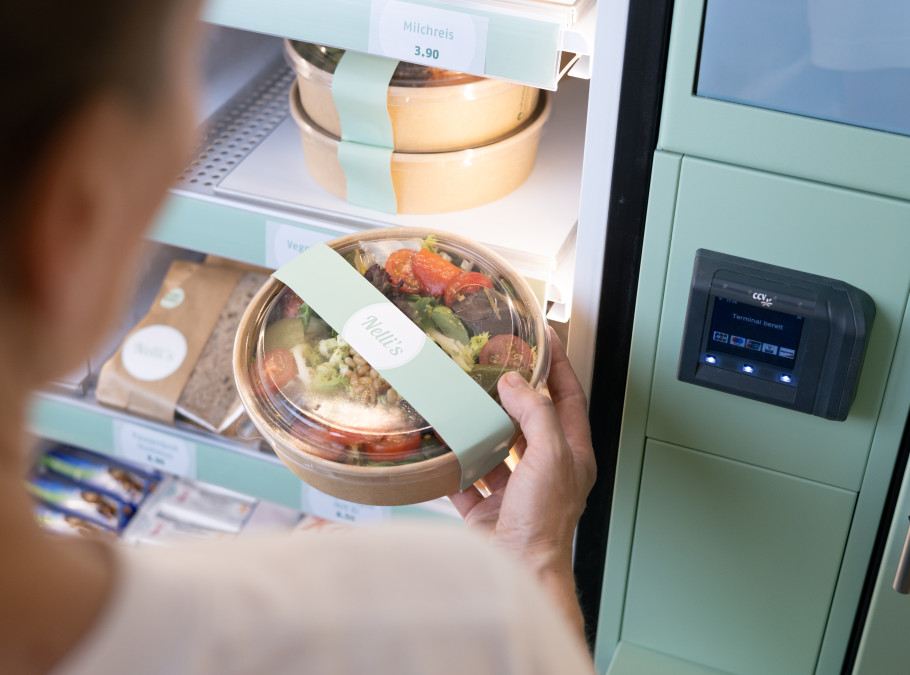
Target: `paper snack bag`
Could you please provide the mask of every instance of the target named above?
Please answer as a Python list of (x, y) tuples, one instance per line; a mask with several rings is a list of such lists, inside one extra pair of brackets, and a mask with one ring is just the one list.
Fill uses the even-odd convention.
[(162, 422), (173, 423), (177, 403), (195, 368), (228, 299), (245, 273), (241, 270), (219, 266), (203, 265), (185, 261), (174, 261), (148, 313), (127, 336), (117, 352), (102, 368), (96, 394), (99, 403)]

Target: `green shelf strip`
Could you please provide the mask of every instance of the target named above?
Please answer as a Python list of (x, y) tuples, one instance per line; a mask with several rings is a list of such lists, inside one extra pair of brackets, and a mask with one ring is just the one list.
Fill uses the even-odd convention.
[[(215, 24), (364, 52), (368, 51), (371, 14), (371, 0), (300, 0), (290, 3), (285, 0), (263, 0), (253, 3), (248, 0), (211, 0), (204, 14), (204, 19)], [(408, 0), (408, 4), (464, 13), (488, 19), (484, 71), (471, 74), (511, 80), (551, 90), (556, 90), (562, 27), (551, 19), (522, 16), (500, 12), (495, 9), (468, 9), (429, 0)], [(450, 67), (445, 63), (440, 63), (439, 67)]]
[(326, 242), (347, 232), (300, 223), (286, 217), (271, 216), (261, 211), (172, 193), (154, 226), (147, 236), (157, 242), (208, 253), (271, 268), (277, 268), (315, 242)]
[[(205, 442), (204, 438), (193, 435), (193, 441), (187, 441), (188, 434), (180, 434), (178, 438), (195, 451), (195, 473), (190, 477), (294, 508), (301, 508), (301, 482), (277, 461), (264, 456), (260, 458), (239, 452), (234, 452)], [(102, 410), (75, 404), (55, 398), (39, 396), (34, 399), (31, 412), (30, 429), (34, 434), (52, 440), (115, 456), (119, 455), (115, 435), (115, 422), (122, 416)], [(168, 428), (132, 417), (127, 424), (146, 429), (152, 434), (168, 433)]]

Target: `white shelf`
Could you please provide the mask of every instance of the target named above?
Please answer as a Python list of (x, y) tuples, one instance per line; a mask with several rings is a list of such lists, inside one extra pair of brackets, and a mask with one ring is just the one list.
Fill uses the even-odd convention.
[[(502, 199), (477, 208), (450, 213), (414, 216), (387, 214), (354, 206), (324, 191), (308, 173), (298, 132), (287, 110), (287, 95), (294, 74), (279, 61), (280, 41), (275, 41), (275, 59), (258, 77), (243, 86), (235, 82), (237, 92), (207, 124), (208, 133), (197, 156), (175, 187), (172, 200), (151, 236), (157, 240), (182, 247), (214, 253), (265, 266), (274, 266), (275, 228), (298, 230), (300, 238), (314, 237), (308, 243), (359, 230), (393, 226), (419, 226), (455, 232), (491, 247), (510, 261), (520, 273), (544, 286), (555, 283), (555, 276), (574, 242), (579, 210), (588, 83), (568, 79), (553, 97), (553, 113), (543, 133), (533, 173), (523, 185)], [(572, 294), (563, 274), (561, 294)]]
[(355, 206), (330, 194), (316, 183), (307, 170), (297, 127), (290, 117), (281, 122), (244, 161), (215, 187), (216, 195), (261, 202), (271, 206), (321, 212), (327, 221), (359, 225), (365, 228), (388, 226), (419, 226), (454, 232), (489, 246), (506, 257), (523, 273), (534, 278), (548, 280), (571, 243), (577, 221), (580, 192), (584, 120), (587, 86), (580, 82), (570, 82), (554, 98), (553, 113), (541, 140), (534, 171), (525, 183), (504, 198), (480, 207), (451, 213), (423, 215), (391, 215)]

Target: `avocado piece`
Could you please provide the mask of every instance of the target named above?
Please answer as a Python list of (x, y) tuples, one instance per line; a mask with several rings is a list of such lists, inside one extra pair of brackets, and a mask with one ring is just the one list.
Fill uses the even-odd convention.
[(280, 348), (289, 350), (299, 344), (306, 342), (306, 332), (304, 328), (303, 321), (298, 317), (282, 318), (266, 327), (264, 338), (264, 350), (267, 352), (273, 349)]
[(432, 309), (431, 318), (433, 322), (445, 336), (455, 340), (465, 345), (469, 344), (470, 339), (464, 324), (449, 308), (442, 306), (437, 306)]
[[(503, 367), (499, 365), (487, 364), (475, 364), (469, 374), (469, 376), (494, 398), (499, 403), (499, 398), (497, 386), (500, 378), (503, 374), (513, 369)], [(531, 375), (530, 371), (517, 371), (529, 382)]]

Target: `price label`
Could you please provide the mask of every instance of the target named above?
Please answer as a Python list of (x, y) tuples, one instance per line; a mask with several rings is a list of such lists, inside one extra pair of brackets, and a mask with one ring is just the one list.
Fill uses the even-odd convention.
[(113, 424), (114, 440), (114, 454), (128, 460), (147, 465), (159, 470), (191, 478), (196, 478), (196, 447), (192, 442), (132, 423), (115, 420)]
[(314, 244), (327, 242), (342, 234), (330, 234), (287, 224), (266, 221), (266, 266), (275, 269), (281, 267)]
[(304, 511), (328, 520), (364, 526), (378, 523), (388, 520), (391, 514), (391, 507), (386, 507), (358, 504), (339, 499), (326, 494), (312, 488), (304, 488), (302, 507)]
[(466, 13), (395, 0), (374, 0), (371, 4), (371, 18), (368, 48), (370, 52), (403, 61), (483, 75), (485, 66), (488, 18)]

